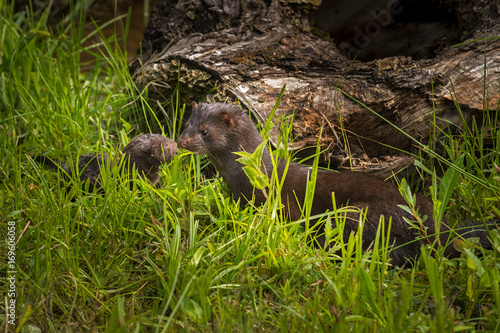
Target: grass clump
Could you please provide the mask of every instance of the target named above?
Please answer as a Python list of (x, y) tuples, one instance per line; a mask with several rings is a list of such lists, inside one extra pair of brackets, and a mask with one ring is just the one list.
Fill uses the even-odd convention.
[[(12, 325), (5, 316), (8, 310), (2, 301), (0, 324), (12, 331), (28, 332), (71, 331), (98, 332), (245, 331), (450, 331), (499, 330), (500, 314), (499, 265), (500, 236), (493, 230), (494, 251), (465, 247), (463, 257), (454, 261), (431, 255), (423, 248), (422, 259), (412, 267), (391, 269), (387, 261), (389, 220), (380, 224), (378, 240), (370, 252), (362, 253), (360, 245), (361, 235), (353, 235), (346, 245), (338, 237), (343, 233), (328, 227), (329, 237), (340, 242), (328, 252), (307, 246), (308, 238), (300, 223), (284, 221), (277, 212), (277, 199), (272, 196), (265, 209), (248, 206), (243, 209), (231, 199), (228, 191), (218, 179), (207, 179), (203, 176), (204, 160), (184, 151), (162, 170), (163, 188), (157, 190), (138, 178), (135, 190), (115, 177), (108, 177), (104, 195), (81, 192), (71, 202), (58, 174), (40, 167), (29, 158), (41, 152), (69, 162), (80, 154), (95, 152), (117, 153), (138, 132), (131, 115), (151, 112), (151, 108), (139, 95), (131, 80), (121, 50), (112, 48), (113, 40), (102, 40), (106, 53), (82, 45), (82, 20), (56, 31), (46, 27), (43, 14), (36, 22), (25, 13), (14, 13), (4, 5), (0, 10), (0, 98), (1, 120), (0, 143), (0, 217), (3, 226), (15, 225), (15, 266), (9, 268), (9, 260), (1, 263), (3, 280), (15, 275), (15, 319)], [(470, 215), (487, 224), (498, 214), (498, 174), (493, 164), (499, 165), (497, 135), (491, 153), (482, 155), (480, 163), (471, 160), (483, 127), (477, 126), (475, 134), (450, 137), (447, 162), (452, 165), (458, 156), (465, 156), (456, 180), (458, 188), (449, 199), (452, 207), (473, 202)], [(345, 207), (324, 215), (324, 221), (341, 223), (350, 207)], [(96, 65), (89, 72), (82, 72), (81, 52), (93, 55)], [(172, 122), (164, 134), (174, 137), (179, 133), (179, 123)], [(1, 242), (0, 251), (8, 253), (8, 242)], [(2, 239), (8, 239), (8, 228), (2, 228)], [(167, 105), (169, 109), (182, 113), (177, 105)], [(1, 286), (7, 293), (10, 283)], [(432, 167), (426, 167), (436, 177)]]

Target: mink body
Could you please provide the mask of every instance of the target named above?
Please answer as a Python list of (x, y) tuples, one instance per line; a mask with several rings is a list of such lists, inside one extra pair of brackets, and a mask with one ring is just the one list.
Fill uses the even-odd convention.
[[(395, 185), (363, 174), (344, 172), (342, 173), (319, 169), (318, 171), (311, 216), (333, 210), (332, 197), (333, 192), (338, 207), (348, 205), (368, 210), (363, 232), (363, 248), (367, 249), (375, 239), (380, 217), (384, 215), (386, 223), (392, 218), (390, 242), (395, 248), (389, 253), (394, 265), (400, 266), (410, 259), (416, 258), (420, 253), (420, 247), (424, 244), (432, 243), (434, 238), (416, 240), (418, 231), (410, 227), (403, 217), (413, 220), (415, 219), (398, 206), (406, 203)], [(235, 160), (240, 157), (233, 153), (239, 151), (254, 152), (263, 139), (246, 112), (237, 106), (219, 103), (198, 105), (193, 102), (193, 110), (186, 127), (178, 141), (179, 146), (196, 153), (208, 155), (229, 187), (235, 200), (240, 199), (243, 206), (255, 195), (255, 205), (263, 204), (266, 199), (262, 191), (254, 189), (242, 168), (243, 165)], [(312, 169), (290, 161), (281, 192), (281, 196), (286, 216), (293, 221), (301, 218), (301, 212), (299, 207), (303, 206), (308, 176)], [(428, 219), (424, 222), (428, 235), (434, 234), (433, 207), (432, 201), (419, 193), (415, 193), (420, 216), (427, 215)], [(344, 242), (348, 240), (350, 233), (358, 229), (359, 214), (349, 213), (344, 229)], [(262, 159), (262, 169), (270, 177), (273, 169), (270, 152), (265, 149)], [(489, 246), (486, 232), (472, 231), (465, 237), (480, 236), (483, 246)], [(279, 160), (277, 167), (278, 177), (283, 176), (287, 161)], [(459, 256), (459, 252), (449, 245), (444, 253), (451, 257)], [(445, 233), (440, 236), (443, 245), (447, 242), (449, 233)], [(318, 242), (324, 246), (324, 236), (318, 236)], [(450, 230), (446, 225), (442, 224), (441, 231)]]
[(81, 155), (72, 168), (64, 162), (54, 159), (52, 160), (45, 156), (37, 156), (33, 159), (56, 170), (61, 170), (70, 177), (74, 178), (79, 173), (81, 182), (89, 181), (89, 192), (101, 188), (101, 168), (105, 167), (108, 163), (121, 163), (122, 168), (127, 169), (131, 177), (134, 169), (137, 170), (138, 175), (145, 178), (154, 186), (159, 187), (162, 185), (159, 175), (159, 169), (160, 165), (170, 161), (176, 153), (177, 149), (177, 144), (171, 139), (158, 134), (147, 133), (134, 137), (124, 149), (124, 155), (122, 159), (110, 160), (110, 156), (106, 153)]

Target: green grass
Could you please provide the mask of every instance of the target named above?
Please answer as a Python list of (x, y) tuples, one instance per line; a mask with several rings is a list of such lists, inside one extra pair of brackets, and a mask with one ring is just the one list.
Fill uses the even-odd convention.
[[(90, 47), (82, 48), (81, 24), (75, 19), (68, 30), (48, 30), (42, 16), (36, 22), (3, 6), (0, 10), (0, 106), (1, 118), (0, 145), (0, 217), (3, 225), (0, 252), (8, 254), (7, 227), (12, 220), (16, 227), (15, 261), (16, 321), (12, 327), (5, 322), (6, 304), (0, 301), (0, 327), (23, 332), (77, 331), (82, 332), (273, 331), (289, 332), (343, 331), (500, 331), (500, 284), (499, 263), (500, 237), (492, 232), (497, 249), (490, 252), (468, 246), (460, 259), (446, 260), (424, 248), (421, 259), (413, 267), (390, 269), (387, 263), (387, 223), (380, 225), (379, 237), (371, 252), (361, 252), (359, 233), (343, 245), (337, 229), (329, 230), (329, 237), (338, 241), (330, 253), (307, 246), (308, 232), (297, 222), (284, 221), (280, 216), (276, 199), (270, 199), (264, 209), (249, 206), (242, 210), (230, 197), (229, 191), (219, 179), (206, 179), (203, 175), (206, 161), (182, 150), (174, 161), (161, 170), (165, 188), (155, 189), (139, 179), (137, 189), (132, 191), (115, 177), (107, 178), (104, 196), (80, 192), (72, 202), (58, 175), (37, 165), (29, 157), (43, 152), (67, 161), (81, 154), (95, 152), (117, 153), (131, 138), (147, 128), (159, 128), (152, 107), (139, 94), (131, 81), (125, 62), (126, 56), (112, 47), (116, 40), (104, 40), (105, 53)], [(429, 155), (419, 160), (421, 175), (435, 179), (434, 199), (444, 201), (449, 222), (467, 219), (479, 224), (488, 223), (500, 216), (498, 186), (499, 144), (496, 129), (498, 108), (481, 124), (473, 123), (457, 136), (447, 135), (446, 156)], [(179, 133), (179, 123), (174, 121), (182, 113), (174, 94), (172, 104), (163, 107), (174, 115), (164, 134), (175, 138)], [(96, 65), (91, 71), (82, 73), (81, 52), (93, 54)], [(334, 220), (341, 225), (348, 207), (324, 216), (326, 222)], [(442, 165), (456, 167), (456, 172), (445, 173), (438, 188), (437, 169)], [(12, 274), (7, 261), (1, 260), (2, 283)], [(489, 149), (485, 148), (485, 128), (489, 126), (493, 134)], [(454, 182), (457, 188), (447, 200), (446, 185)], [(151, 120), (144, 128), (137, 125), (140, 118)], [(6, 281), (2, 288), (7, 296), (9, 285)], [(455, 163), (462, 155), (463, 163)]]

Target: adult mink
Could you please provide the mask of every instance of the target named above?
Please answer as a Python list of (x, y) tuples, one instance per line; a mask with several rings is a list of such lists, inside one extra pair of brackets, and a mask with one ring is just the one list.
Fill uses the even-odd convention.
[(124, 149), (124, 155), (122, 159), (110, 160), (110, 156), (106, 153), (81, 155), (78, 160), (74, 162), (73, 168), (61, 161), (54, 159), (52, 160), (45, 156), (37, 156), (33, 159), (56, 170), (62, 171), (71, 178), (75, 178), (79, 174), (82, 183), (89, 181), (89, 190), (91, 193), (95, 189), (101, 189), (101, 168), (105, 167), (107, 163), (116, 164), (121, 163), (123, 168), (132, 176), (133, 170), (137, 170), (138, 175), (145, 178), (153, 185), (157, 187), (161, 187), (161, 181), (159, 175), (159, 169), (160, 165), (171, 160), (176, 153), (177, 149), (177, 144), (171, 139), (158, 134), (147, 133), (134, 137)]
[[(392, 218), (390, 242), (395, 247), (389, 254), (393, 264), (400, 266), (410, 258), (415, 258), (419, 255), (421, 246), (435, 241), (432, 237), (415, 241), (418, 231), (411, 228), (403, 218), (415, 219), (397, 205), (406, 205), (396, 185), (362, 174), (345, 172), (341, 173), (322, 169), (318, 170), (311, 216), (333, 210), (332, 192), (339, 207), (346, 205), (367, 209), (366, 220), (363, 231), (363, 248), (366, 249), (375, 239), (380, 216), (384, 216), (386, 221)], [(235, 160), (240, 157), (233, 152), (244, 151), (252, 153), (264, 141), (253, 122), (240, 107), (221, 103), (207, 104), (193, 104), (193, 110), (185, 129), (178, 141), (179, 146), (196, 153), (208, 155), (229, 187), (235, 200), (240, 199), (243, 206), (255, 195), (255, 206), (264, 203), (266, 199), (262, 191), (254, 189), (244, 171), (242, 164)], [(311, 172), (310, 168), (290, 161), (281, 192), (285, 215), (293, 221), (301, 218), (300, 207), (303, 206), (308, 176)], [(435, 228), (432, 217), (433, 209), (432, 201), (416, 192), (417, 205), (421, 216), (427, 215), (428, 219), (424, 222), (428, 235), (434, 234)], [(343, 238), (346, 243), (351, 232), (358, 229), (359, 216), (350, 216), (346, 221)], [(266, 149), (262, 157), (262, 169), (270, 178), (273, 170), (270, 152)], [(283, 176), (287, 161), (281, 159), (276, 166), (279, 179)], [(479, 235), (482, 239), (483, 245), (489, 245), (486, 232), (474, 231), (466, 237)], [(459, 256), (459, 252), (449, 245), (445, 254), (452, 257)], [(440, 237), (443, 245), (448, 240), (448, 233), (444, 233)], [(319, 236), (318, 241), (324, 245), (324, 236)], [(446, 225), (442, 224), (441, 231), (450, 230)]]

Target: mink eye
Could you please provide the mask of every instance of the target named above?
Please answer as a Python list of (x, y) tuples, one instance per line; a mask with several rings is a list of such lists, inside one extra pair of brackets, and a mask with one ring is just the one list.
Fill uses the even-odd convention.
[(208, 134), (208, 131), (206, 130), (202, 130), (201, 133), (204, 137), (205, 136)]

